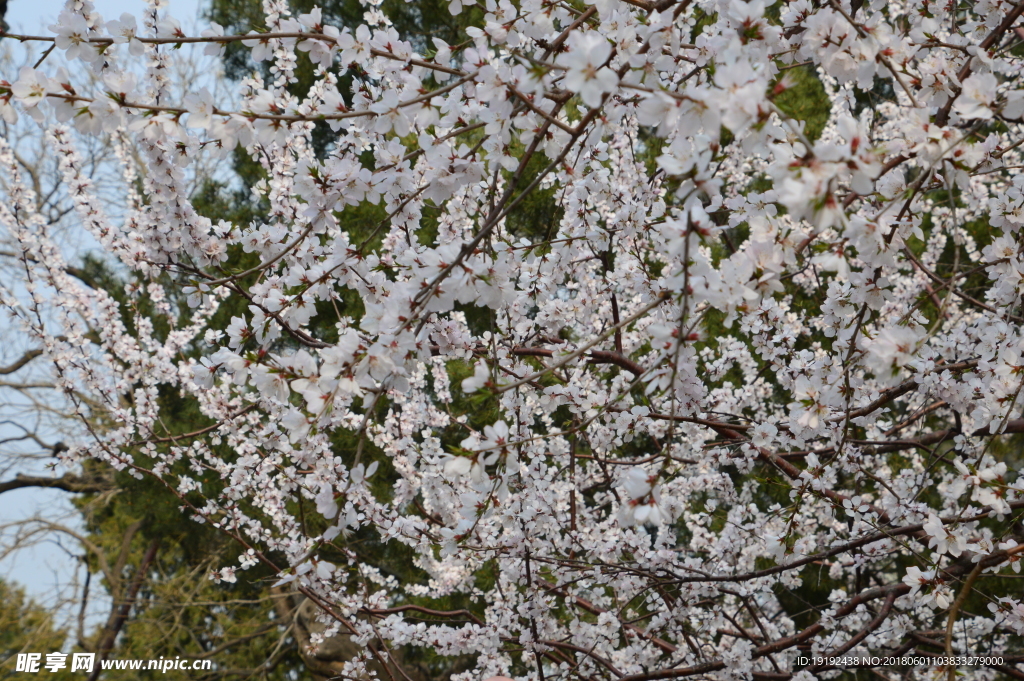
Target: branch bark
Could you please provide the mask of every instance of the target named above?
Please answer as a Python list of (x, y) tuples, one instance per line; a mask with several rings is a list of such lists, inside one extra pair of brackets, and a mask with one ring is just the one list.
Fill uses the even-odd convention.
[(116, 639), (128, 617), (137, 597), (138, 592), (146, 578), (146, 574), (155, 558), (160, 545), (160, 538), (151, 541), (123, 600), (115, 603), (102, 634), (96, 654), (96, 662), (87, 681), (96, 681), (101, 670), (101, 662), (106, 659), (113, 647)]
[(0, 375), (5, 375), (13, 373), (17, 371), (29, 363), (29, 362), (43, 354), (43, 350), (39, 349), (33, 349), (27, 351), (18, 359), (13, 363), (5, 367), (0, 367)]
[(112, 489), (110, 482), (101, 478), (81, 476), (70, 474), (66, 474), (59, 478), (55, 478), (17, 474), (14, 479), (0, 484), (0, 494), (13, 490), (31, 487), (57, 489), (78, 494), (100, 493)]

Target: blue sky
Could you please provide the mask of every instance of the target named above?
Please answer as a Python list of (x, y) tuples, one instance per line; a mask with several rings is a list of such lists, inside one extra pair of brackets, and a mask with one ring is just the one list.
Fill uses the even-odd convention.
[[(65, 4), (63, 0), (9, 0), (6, 20), (11, 28), (12, 32), (23, 31), (27, 33), (38, 34), (48, 25), (54, 23)], [(118, 19), (123, 12), (129, 12), (139, 17), (147, 4), (142, 0), (94, 0), (95, 6), (105, 19)], [(198, 17), (200, 0), (171, 0), (167, 9), (181, 22), (183, 27), (189, 27)]]

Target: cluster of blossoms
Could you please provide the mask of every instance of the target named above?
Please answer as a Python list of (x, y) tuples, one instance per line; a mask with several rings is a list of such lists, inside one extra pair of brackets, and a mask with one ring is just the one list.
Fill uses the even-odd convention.
[[(216, 25), (191, 37), (153, 0), (144, 18), (103, 19), (88, 0), (70, 0), (49, 38), (59, 59), (84, 62), (101, 85), (91, 98), (48, 60), (0, 82), (0, 115), (28, 114), (46, 126), (81, 224), (137, 281), (129, 289), (131, 331), (112, 297), (73, 278), (7, 142), (0, 141), (5, 186), (0, 225), (20, 253), (22, 284), (0, 283), (0, 299), (52, 359), (58, 383), (86, 421), (102, 406), (108, 426), (63, 454), (69, 465), (88, 456), (166, 482), (192, 516), (238, 539), (244, 554), (212, 576), (233, 582), (261, 562), (319, 606), (333, 629), (372, 646), (337, 671), (351, 678), (401, 645), (475, 659), (464, 679), (499, 674), (541, 679), (808, 678), (834, 671), (796, 666), (797, 655), (895, 655), (912, 649), (1011, 656), (1024, 626), (1019, 592), (966, 608), (1020, 566), (1024, 496), (1010, 434), (1023, 432), (1024, 151), (1020, 4), (997, 0), (974, 3), (724, 0), (485, 1), (461, 44), (407, 42), (372, 0), (360, 26), (325, 26), (319, 10), (295, 16), (282, 0), (264, 0), (265, 32), (232, 36)], [(266, 174), (252, 189), (268, 210), (250, 224), (211, 221), (190, 203), (184, 171), (199, 156), (225, 157), (240, 146)], [(238, 41), (270, 67), (244, 81), (233, 109), (203, 91), (169, 101), (166, 53), (183, 40), (206, 42), (212, 53)], [(75, 134), (114, 137), (131, 191), (123, 218), (110, 219), (81, 172)], [(401, 584), (346, 543), (358, 531), (409, 548), (423, 580)], [(195, 402), (212, 425), (167, 438), (159, 398), (169, 390)], [(822, 130), (813, 130), (784, 101), (809, 81), (827, 98)], [(420, 603), (456, 595), (473, 599), (478, 610), (435, 611), (428, 625), (411, 617)], [(547, 233), (513, 218), (535, 196), (552, 197)], [(369, 205), (383, 210), (386, 219), (357, 235), (345, 217)], [(290, 88), (304, 58), (316, 68), (315, 84), (299, 97)], [(832, 589), (821, 604), (796, 598), (806, 579)], [(230, 299), (245, 299), (247, 311), (218, 326), (216, 311)], [(488, 404), (494, 420), (479, 425), (465, 404)], [(324, 154), (312, 141), (317, 125), (333, 133)], [(189, 302), (186, 316), (169, 302), (179, 292)], [(973, 666), (962, 671), (987, 680), (995, 671)], [(337, 311), (351, 292), (362, 308)]]

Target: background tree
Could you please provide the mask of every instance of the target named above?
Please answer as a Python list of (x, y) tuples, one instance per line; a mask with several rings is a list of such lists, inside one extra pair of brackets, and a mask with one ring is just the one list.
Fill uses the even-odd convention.
[(0, 597), (5, 605), (0, 617), (0, 678), (14, 678), (19, 675), (13, 670), (17, 653), (59, 650), (64, 642), (65, 632), (55, 628), (51, 613), (26, 597), (24, 590), (0, 580)]

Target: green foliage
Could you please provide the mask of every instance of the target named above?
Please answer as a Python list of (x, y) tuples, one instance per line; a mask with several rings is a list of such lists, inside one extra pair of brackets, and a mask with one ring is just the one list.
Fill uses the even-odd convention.
[[(114, 659), (147, 659), (175, 657), (213, 660), (216, 670), (255, 669), (271, 659), (287, 627), (274, 610), (275, 595), (267, 586), (259, 569), (239, 573), (237, 584), (216, 584), (206, 577), (210, 568), (232, 561), (234, 555), (208, 555), (204, 561), (196, 562), (191, 547), (180, 544), (161, 551), (154, 569), (155, 577), (149, 580), (134, 615), (118, 645)], [(297, 652), (286, 645), (275, 665), (261, 674), (268, 679), (283, 680), (306, 674), (304, 665)], [(192, 680), (209, 674), (188, 670), (170, 670), (163, 675), (169, 679)], [(118, 679), (151, 678), (152, 672), (126, 672), (118, 672)]]
[(875, 76), (871, 90), (864, 91), (859, 88), (854, 89), (855, 100), (854, 115), (858, 116), (866, 109), (873, 109), (884, 101), (895, 102), (895, 92), (893, 88), (893, 83), (888, 79)]
[(785, 71), (785, 79), (791, 83), (787, 89), (775, 97), (774, 102), (785, 114), (805, 123), (804, 133), (812, 142), (818, 139), (822, 133), (830, 115), (830, 103), (823, 86), (813, 69), (808, 66), (798, 66)]
[[(472, 25), (482, 15), (482, 11), (475, 7), (466, 8), (459, 16), (453, 16), (448, 9), (448, 0), (422, 0), (412, 3), (401, 0), (385, 0), (379, 9), (390, 18), (404, 40), (408, 40), (421, 52), (433, 49), (432, 38), (439, 38), (452, 45), (462, 42), (464, 26)], [(209, 19), (223, 25), (228, 33), (246, 33), (250, 31), (265, 31), (264, 14), (259, 0), (214, 0), (207, 14)], [(354, 27), (362, 23), (365, 7), (357, 0), (291, 0), (290, 7), (295, 15), (309, 13), (315, 5), (322, 9), (323, 23), (341, 27)], [(252, 71), (254, 66), (248, 59), (249, 51), (240, 45), (228, 45), (225, 56), (225, 66), (228, 76), (238, 80)], [(312, 69), (308, 60), (301, 60), (307, 66), (300, 66), (300, 84), (307, 77), (312, 77)]]
[[(0, 680), (21, 678), (25, 675), (15, 671), (18, 653), (43, 653), (42, 660), (45, 664), (45, 654), (62, 650), (67, 633), (55, 626), (51, 612), (27, 597), (23, 589), (0, 579)], [(66, 669), (55, 673), (45, 671), (41, 672), (54, 679), (65, 679), (82, 674), (71, 675)]]
[[(557, 197), (557, 188), (552, 187), (544, 189), (538, 188), (532, 191), (520, 201), (515, 210), (507, 216), (506, 228), (513, 237), (524, 237), (533, 242), (550, 240), (557, 231), (563, 212)], [(528, 162), (518, 186), (528, 188), (550, 162), (545, 155), (537, 153)], [(521, 192), (514, 195), (513, 200), (518, 199)]]

